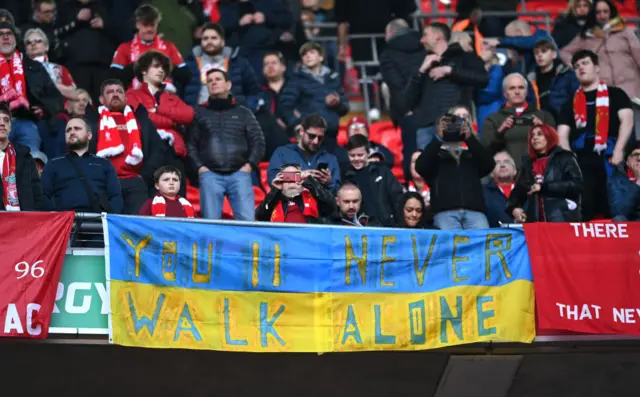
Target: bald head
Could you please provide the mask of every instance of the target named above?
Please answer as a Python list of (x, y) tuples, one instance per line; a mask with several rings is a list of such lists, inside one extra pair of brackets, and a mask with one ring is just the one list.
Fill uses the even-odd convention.
[(513, 107), (518, 107), (523, 106), (526, 101), (526, 99), (528, 88), (528, 83), (526, 79), (521, 74), (517, 73), (512, 73), (505, 77), (503, 81), (503, 92), (508, 104)]
[(353, 219), (360, 210), (362, 201), (362, 198), (360, 190), (355, 184), (348, 183), (341, 186), (337, 193), (336, 201), (342, 217), (346, 219)]
[(403, 19), (398, 18), (393, 20), (387, 24), (385, 31), (385, 40), (388, 42), (393, 38), (409, 30), (409, 26), (407, 22)]

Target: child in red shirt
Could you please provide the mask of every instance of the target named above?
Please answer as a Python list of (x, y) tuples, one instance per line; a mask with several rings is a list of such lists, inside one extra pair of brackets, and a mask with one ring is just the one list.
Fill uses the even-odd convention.
[(154, 173), (155, 187), (158, 192), (153, 198), (149, 198), (142, 206), (139, 215), (167, 217), (178, 217), (195, 218), (195, 213), (193, 207), (189, 201), (179, 196), (178, 193), (180, 189), (181, 178), (181, 174), (179, 170), (172, 166), (163, 166)]

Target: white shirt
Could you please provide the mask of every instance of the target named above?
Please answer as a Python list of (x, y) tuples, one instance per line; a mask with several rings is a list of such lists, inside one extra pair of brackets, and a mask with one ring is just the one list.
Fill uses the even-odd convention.
[(0, 176), (4, 176), (2, 175), (3, 169), (3, 165), (5, 156), (5, 152), (4, 150), (0, 150)]

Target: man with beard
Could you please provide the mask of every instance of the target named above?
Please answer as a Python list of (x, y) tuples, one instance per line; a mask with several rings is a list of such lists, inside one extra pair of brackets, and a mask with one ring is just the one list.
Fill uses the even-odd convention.
[(347, 226), (379, 226), (378, 224), (372, 221), (372, 219), (361, 210), (362, 204), (362, 194), (359, 188), (355, 184), (347, 182), (340, 187), (336, 196), (336, 201), (338, 210), (330, 220), (331, 224)]
[(260, 88), (256, 74), (246, 59), (238, 55), (239, 49), (233, 49), (225, 46), (225, 31), (220, 25), (213, 23), (208, 23), (203, 26), (200, 45), (194, 47), (191, 55), (186, 62), (191, 72), (191, 79), (186, 89), (184, 98), (186, 103), (192, 106), (206, 102), (209, 96), (206, 81), (207, 72), (212, 69), (224, 70), (228, 75), (232, 83), (232, 94), (238, 104), (247, 107), (254, 112), (257, 107), (257, 97), (260, 92)]
[(82, 117), (73, 117), (67, 123), (65, 133), (65, 140), (69, 150), (66, 155), (50, 161), (44, 169), (41, 179), (45, 209), (55, 211), (102, 212), (121, 213), (123, 205), (123, 200), (119, 181), (114, 167), (109, 160), (90, 154), (89, 145), (92, 135), (89, 123)]
[(153, 188), (154, 184), (153, 174), (160, 166), (165, 165), (165, 147), (154, 125), (149, 118), (147, 110), (144, 106), (139, 106), (135, 109), (126, 104), (126, 97), (123, 84), (119, 80), (109, 79), (102, 83), (98, 113), (93, 109), (87, 108), (87, 118), (92, 126), (91, 130), (97, 132), (90, 138), (90, 151), (100, 157), (108, 158), (114, 166), (122, 189), (123, 203), (123, 214), (137, 214), (151, 192), (155, 193)]
[(256, 220), (261, 221), (296, 223), (319, 223), (322, 218), (328, 217), (336, 212), (336, 202), (332, 194), (317, 182), (309, 171), (302, 171), (300, 166), (296, 164), (286, 164), (281, 167), (280, 171), (272, 182), (272, 189), (255, 211)]

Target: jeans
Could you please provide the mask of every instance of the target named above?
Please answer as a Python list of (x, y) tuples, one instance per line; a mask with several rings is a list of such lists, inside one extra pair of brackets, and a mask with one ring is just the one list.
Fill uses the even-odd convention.
[(251, 173), (239, 171), (226, 175), (218, 174), (210, 171), (199, 174), (200, 188), (200, 199), (201, 211), (203, 218), (210, 219), (220, 219), (222, 215), (223, 204), (225, 195), (227, 195), (236, 220), (252, 221), (255, 219), (254, 196)]
[(451, 210), (449, 211), (444, 211), (437, 213), (434, 217), (434, 223), (439, 229), (444, 230), (467, 229), (488, 229), (489, 225), (485, 214), (477, 211), (461, 210)]
[(134, 215), (138, 215), (141, 208), (144, 203), (149, 197), (149, 190), (145, 182), (139, 175), (138, 177), (119, 179), (123, 198), (123, 214)]
[(424, 150), (427, 145), (433, 140), (437, 133), (437, 126), (427, 127), (419, 128), (416, 132), (416, 141), (418, 150)]
[(37, 126), (33, 121), (14, 119), (12, 122), (12, 127), (10, 132), (9, 139), (12, 143), (16, 143), (30, 148), (31, 152), (39, 152), (41, 145), (41, 137)]

